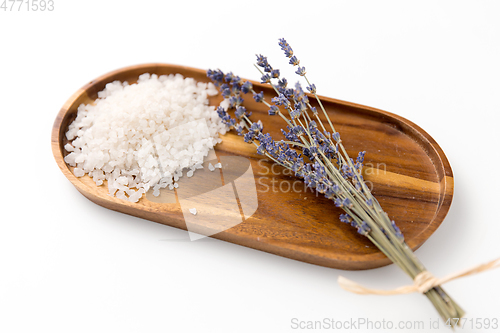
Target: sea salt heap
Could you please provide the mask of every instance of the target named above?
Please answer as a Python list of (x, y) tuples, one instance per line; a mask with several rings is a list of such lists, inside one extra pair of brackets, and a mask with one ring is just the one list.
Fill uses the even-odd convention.
[(194, 81), (179, 74), (166, 76), (144, 74), (139, 77), (138, 83), (130, 85), (126, 82), (115, 81), (107, 84), (104, 90), (98, 93), (98, 98), (93, 104), (79, 105), (77, 117), (69, 127), (66, 137), (70, 142), (63, 147), (70, 153), (64, 158), (66, 163), (74, 167), (74, 173), (78, 178), (87, 174), (100, 186), (106, 179), (110, 195), (136, 203), (152, 187), (156, 196), (161, 188), (178, 188), (177, 180), (182, 177), (184, 168), (189, 169), (188, 177), (192, 176), (193, 172), (201, 167), (203, 159), (214, 146), (221, 141), (219, 134), (225, 134), (227, 127), (221, 121), (214, 107), (208, 105), (208, 96), (217, 95), (217, 90), (213, 85)]

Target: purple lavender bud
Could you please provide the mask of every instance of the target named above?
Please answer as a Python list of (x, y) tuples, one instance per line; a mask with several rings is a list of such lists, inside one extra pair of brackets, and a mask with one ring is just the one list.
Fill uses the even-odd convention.
[(365, 221), (362, 221), (360, 225), (358, 227), (358, 233), (359, 233), (366, 236), (371, 230), (368, 225)]
[(259, 92), (261, 93), (255, 93), (254, 92), (253, 97), (256, 102), (262, 102), (264, 97), (264, 96), (263, 92)]
[(272, 105), (269, 110), (268, 113), (270, 115), (276, 115), (279, 111), (278, 107), (274, 105)]
[(306, 87), (308, 91), (312, 93), (313, 94), (317, 93), (316, 92), (316, 88), (315, 84), (312, 84)]
[(391, 225), (393, 228), (395, 232), (397, 238), (401, 239), (399, 240), (404, 240), (404, 236), (397, 225), (396, 225), (394, 221), (391, 221)]
[(279, 39), (279, 44), (281, 48), (285, 53), (286, 56), (290, 58), (293, 54), (293, 51), (289, 44), (288, 44), (284, 38), (280, 38), (282, 39)]
[(234, 128), (237, 132), (239, 136), (242, 136), (243, 135), (242, 130), (243, 132), (243, 126), (239, 123), (235, 125)]
[(261, 132), (263, 129), (263, 125), (261, 121), (260, 120), (257, 122), (252, 123), (251, 127), (250, 128), (251, 131)]
[(347, 214), (341, 214), (339, 218), (340, 218), (340, 221), (344, 223), (348, 223), (349, 224), (352, 220), (352, 218)]
[(226, 82), (230, 83), (232, 81), (233, 77), (234, 76), (232, 72), (228, 72), (225, 76), (224, 78)]
[(257, 149), (257, 153), (263, 155), (265, 152), (265, 144), (261, 143), (258, 147)]
[(271, 76), (268, 74), (266, 74), (262, 76), (261, 79), (261, 83), (270, 83), (271, 81)]
[(225, 109), (223, 107), (219, 106), (218, 106), (216, 110), (219, 116), (220, 117), (224, 116), (226, 113)]
[(351, 201), (347, 198), (345, 198), (343, 202), (343, 205), (348, 207), (352, 207), (352, 205)]
[(233, 108), (237, 105), (237, 101), (238, 101), (237, 97), (233, 96), (231, 96), (231, 98), (230, 96), (228, 100), (229, 102), (229, 108)]
[(273, 97), (271, 100), (271, 102), (278, 106), (283, 104), (282, 101), (283, 100), (279, 97)]
[(264, 67), (268, 66), (268, 64), (267, 57), (266, 57), (262, 55), (256, 55), (257, 59), (257, 65), (264, 68)]
[(222, 90), (222, 93), (221, 93), (224, 98), (228, 98), (231, 94), (231, 90), (228, 88), (226, 88)]
[(247, 132), (244, 136), (244, 141), (247, 143), (252, 143), (255, 136), (255, 132)]
[(208, 77), (213, 81), (216, 86), (218, 86), (222, 84), (224, 79), (224, 74), (220, 69), (214, 70), (209, 69), (207, 72), (207, 77)]
[(239, 85), (241, 81), (241, 78), (238, 76), (233, 76), (230, 82), (231, 85)]
[(317, 125), (315, 121), (313, 120), (309, 123), (309, 127), (310, 131), (315, 131), (313, 130), (317, 129)]
[(250, 81), (246, 81), (246, 83), (245, 81), (241, 87), (241, 92), (245, 93), (244, 94), (248, 93), (252, 90), (253, 86), (251, 82)]
[(298, 66), (300, 62), (297, 58), (296, 56), (292, 56), (290, 59), (289, 64), (293, 65), (294, 66)]
[(292, 119), (297, 119), (300, 115), (300, 110), (295, 109), (291, 109), (293, 110), (290, 110), (290, 115)]
[(241, 106), (236, 107), (235, 116), (239, 119), (241, 119), (246, 112), (246, 108)]
[(298, 69), (295, 73), (301, 76), (304, 76), (306, 74), (306, 70), (305, 67), (298, 67)]
[(286, 79), (287, 78), (283, 78), (278, 81), (278, 85), (283, 88), (286, 88), (288, 83)]
[(363, 152), (359, 152), (357, 159), (357, 163), (358, 163), (362, 164), (364, 161), (364, 157), (366, 153), (366, 151), (361, 151)]

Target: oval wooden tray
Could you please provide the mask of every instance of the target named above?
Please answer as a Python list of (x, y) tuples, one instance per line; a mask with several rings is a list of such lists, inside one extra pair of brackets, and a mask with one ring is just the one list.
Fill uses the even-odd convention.
[[(326, 97), (320, 97), (341, 136), (350, 156), (356, 156), (358, 151), (366, 149), (365, 168), (365, 179), (373, 184), (373, 192), (391, 218), (395, 220), (404, 234), (407, 242), (414, 249), (418, 248), (440, 225), (449, 209), (453, 194), (453, 177), (451, 168), (445, 155), (436, 142), (423, 130), (411, 122), (394, 114), (373, 108)], [(230, 132), (223, 137), (223, 142), (216, 147), (217, 156), (241, 156), (249, 159), (254, 173), (258, 203), (258, 208), (253, 215), (234, 227), (216, 234), (211, 237), (309, 263), (346, 270), (369, 269), (386, 265), (391, 262), (365, 238), (357, 234), (354, 228), (340, 222), (337, 218), (342, 211), (334, 206), (333, 202), (295, 185), (294, 190), (287, 190), (297, 179), (287, 174), (279, 167), (262, 160), (251, 145), (244, 143), (242, 138)], [(68, 125), (74, 120), (79, 104), (92, 102), (107, 83), (115, 80), (135, 82), (142, 73), (168, 74), (178, 73), (202, 82), (209, 82), (205, 70), (166, 64), (144, 64), (116, 70), (92, 81), (79, 90), (65, 103), (54, 122), (52, 133), (52, 150), (57, 163), (64, 174), (83, 195), (99, 205), (117, 211), (186, 230), (186, 226), (178, 199), (173, 203), (159, 203), (143, 198), (137, 203), (130, 203), (108, 195), (107, 186), (98, 186), (87, 176), (77, 179), (63, 160), (66, 153), (63, 147), (67, 142), (65, 135)], [(255, 103), (252, 98), (248, 98), (244, 105), (253, 112), (252, 119), (262, 119), (265, 131), (280, 137), (283, 124), (281, 118), (267, 116), (267, 108), (261, 103)], [(252, 81), (256, 91), (264, 91), (266, 99), (275, 96), (269, 87)], [(217, 105), (221, 100), (220, 95), (210, 99), (211, 105)]]

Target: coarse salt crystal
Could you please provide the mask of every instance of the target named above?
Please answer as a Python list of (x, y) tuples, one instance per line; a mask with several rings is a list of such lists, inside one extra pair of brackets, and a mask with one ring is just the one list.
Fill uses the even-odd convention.
[(64, 147), (65, 150), (69, 152), (71, 152), (75, 151), (75, 149), (71, 144), (67, 143)]
[(77, 177), (81, 177), (85, 175), (85, 171), (79, 168), (74, 168), (74, 175)]

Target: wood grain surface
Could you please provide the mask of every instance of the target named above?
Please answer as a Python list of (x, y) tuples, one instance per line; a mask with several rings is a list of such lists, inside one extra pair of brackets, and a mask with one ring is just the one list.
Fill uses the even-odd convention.
[[(359, 151), (366, 150), (364, 175), (384, 209), (404, 233), (407, 243), (414, 249), (418, 248), (439, 226), (448, 212), (453, 197), (453, 177), (451, 168), (441, 148), (428, 134), (415, 124), (394, 114), (369, 107), (325, 97), (320, 97), (336, 128), (340, 133), (348, 153), (355, 157)], [(215, 234), (211, 237), (309, 263), (347, 270), (369, 269), (386, 265), (391, 262), (364, 237), (358, 234), (354, 228), (340, 222), (337, 217), (343, 212), (334, 206), (332, 201), (305, 189), (302, 182), (281, 168), (267, 161), (255, 152), (254, 146), (244, 143), (242, 138), (231, 132), (222, 137), (224, 141), (215, 148), (218, 162), (233, 156), (239, 156), (249, 160), (254, 177), (258, 204), (257, 210), (250, 216), (245, 216), (243, 207), (238, 203), (243, 221), (235, 226)], [(204, 70), (166, 64), (145, 64), (125, 68), (106, 74), (89, 83), (75, 93), (63, 106), (54, 122), (51, 141), (54, 157), (61, 171), (85, 197), (106, 208), (186, 230), (186, 225), (178, 191), (172, 191), (170, 200), (157, 201), (148, 194), (137, 203), (131, 203), (108, 195), (107, 186), (97, 186), (88, 176), (77, 178), (63, 159), (66, 153), (63, 147), (67, 141), (65, 136), (68, 126), (76, 116), (77, 108), (81, 103), (91, 103), (108, 82), (116, 80), (134, 82), (143, 73), (167, 74), (178, 73), (202, 82), (209, 82)], [(248, 98), (244, 105), (253, 112), (252, 119), (262, 119), (265, 130), (280, 139), (283, 125), (281, 118), (268, 116), (265, 105), (254, 102), (252, 98)], [(264, 91), (266, 99), (275, 96), (269, 87), (253, 81), (255, 91)], [(210, 99), (211, 105), (217, 105), (221, 100), (220, 95)], [(222, 183), (228, 176), (228, 169), (221, 173)], [(211, 213), (217, 216), (217, 205), (207, 205), (212, 207)]]

